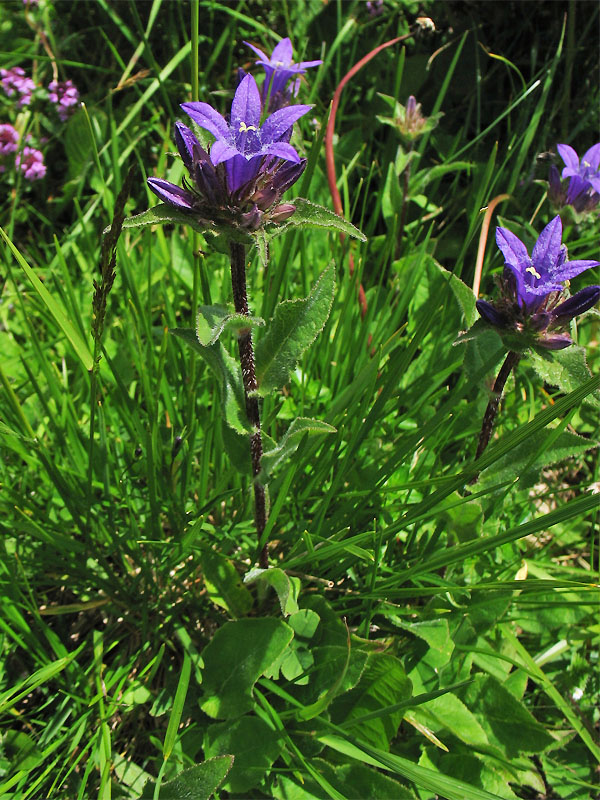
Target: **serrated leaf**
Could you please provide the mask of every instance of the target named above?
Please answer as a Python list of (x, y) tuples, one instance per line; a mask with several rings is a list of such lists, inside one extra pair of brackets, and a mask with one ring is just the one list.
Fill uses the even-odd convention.
[(476, 322), (479, 317), (476, 307), (476, 299), (471, 288), (464, 283), (460, 278), (444, 268), (439, 263), (435, 262), (438, 269), (447, 281), (462, 312), (467, 325), (470, 327)]
[[(570, 392), (577, 388), (592, 376), (587, 364), (585, 348), (573, 345), (562, 350), (543, 353), (533, 352), (529, 354), (531, 364), (541, 379), (545, 382), (558, 387), (562, 392)], [(584, 402), (588, 402), (596, 407), (600, 406), (600, 392), (596, 391), (592, 394), (588, 395)]]
[(224, 419), (229, 426), (239, 434), (247, 434), (251, 432), (251, 428), (247, 419), (241, 371), (239, 364), (226, 351), (219, 342), (207, 347), (203, 347), (198, 340), (193, 329), (172, 328), (170, 332), (182, 339), (193, 349), (200, 354), (212, 369), (219, 383), (221, 396), (222, 411)]
[(283, 744), (279, 739), (277, 732), (261, 719), (254, 716), (245, 716), (238, 720), (212, 725), (207, 729), (204, 739), (203, 748), (207, 757), (232, 754), (235, 759), (223, 787), (226, 791), (242, 795), (257, 786), (279, 755)]
[(303, 198), (297, 198), (289, 202), (294, 205), (296, 209), (293, 215), (282, 225), (276, 227), (270, 226), (267, 230), (267, 235), (271, 238), (281, 235), (290, 227), (303, 228), (315, 227), (339, 232), (365, 242), (367, 237), (357, 228), (342, 217), (338, 216), (335, 212), (327, 208), (313, 203)]
[(250, 711), (254, 704), (252, 690), (257, 680), (286, 649), (293, 637), (293, 630), (282, 621), (274, 618), (254, 618), (229, 622), (217, 630), (212, 639), (202, 652), (204, 661), (203, 682), (204, 696), (200, 704), (203, 711), (212, 718), (235, 719)]
[(337, 433), (336, 428), (322, 421), (301, 417), (293, 420), (284, 436), (276, 446), (264, 452), (261, 461), (261, 482), (266, 483), (279, 465), (296, 451), (305, 434), (311, 435)]
[(214, 603), (226, 609), (233, 617), (241, 617), (247, 615), (253, 604), (252, 596), (248, 590), (243, 584), (240, 576), (232, 562), (215, 552), (204, 553), (201, 561), (204, 579), (209, 599)]
[(242, 329), (265, 325), (265, 321), (259, 317), (248, 316), (240, 313), (233, 313), (225, 306), (219, 305), (200, 306), (197, 317), (196, 326), (196, 334), (199, 342), (204, 348), (216, 343), (225, 330), (233, 330), (238, 331)]
[(277, 306), (274, 317), (268, 326), (265, 334), (258, 342), (256, 348), (256, 372), (259, 388), (259, 393), (263, 396), (284, 386), (289, 379), (289, 374), (302, 354), (322, 330), (329, 316), (333, 300), (335, 281), (335, 270), (333, 261), (319, 278), (307, 298), (293, 301), (284, 301)]
[(299, 593), (300, 586), (299, 579), (295, 578), (290, 578), (282, 569), (278, 568), (261, 569), (257, 568), (252, 570), (245, 575), (244, 580), (244, 584), (261, 583), (271, 586), (277, 594), (281, 609), (282, 614), (285, 616), (298, 612), (297, 598)]
[[(192, 767), (183, 771), (172, 780), (160, 786), (160, 800), (210, 800), (210, 799), (226, 777), (234, 762), (233, 755), (228, 754), (209, 759), (201, 764)], [(148, 782), (145, 787), (140, 800), (153, 800), (155, 786), (154, 782)]]

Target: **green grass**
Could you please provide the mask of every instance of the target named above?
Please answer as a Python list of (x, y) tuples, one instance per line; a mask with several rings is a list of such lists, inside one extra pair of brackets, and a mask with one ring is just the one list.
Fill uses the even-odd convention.
[[(179, 104), (195, 96), (227, 109), (238, 65), (254, 70), (245, 39), (267, 49), (288, 34), (300, 59), (324, 58), (323, 67), (309, 71), (299, 99), (315, 106), (301, 122), (298, 145), (311, 159), (299, 195), (332, 208), (320, 139), (333, 91), (348, 69), (370, 49), (408, 30), (418, 6), (387, 0), (383, 16), (371, 19), (359, 2), (101, 2), (86, 4), (85, 24), (74, 4), (47, 2), (39, 12), (61, 77), (75, 80), (86, 106), (61, 127), (41, 98), (18, 121), (46, 142), (47, 179), (32, 185), (3, 172), (0, 403), (0, 795), (13, 798), (174, 797), (193, 786), (198, 797), (353, 798), (593, 798), (598, 756), (598, 439), (598, 317), (580, 318), (577, 333), (591, 371), (561, 382), (541, 381), (534, 360), (526, 357), (510, 380), (491, 444), (475, 467), (474, 454), (491, 381), (504, 357), (499, 337), (491, 335), (480, 345), (455, 343), (468, 324), (442, 266), (471, 285), (483, 207), (501, 192), (511, 195), (493, 219), (523, 237), (536, 235), (553, 214), (544, 196), (547, 166), (536, 157), (566, 140), (581, 153), (597, 139), (598, 92), (591, 63), (599, 11), (588, 4), (572, 3), (563, 29), (562, 6), (519, 3), (520, 29), (502, 23), (494, 4), (426, 4), (440, 31), (380, 52), (345, 88), (337, 115), (334, 159), (345, 215), (369, 237), (364, 245), (318, 229), (274, 239), (266, 272), (254, 253), (248, 273), (251, 308), (269, 319), (278, 301), (305, 297), (331, 259), (336, 262), (337, 284), (329, 321), (283, 390), (264, 399), (263, 430), (278, 441), (297, 415), (334, 425), (337, 434), (306, 438), (269, 484), (271, 577), (243, 583), (258, 553), (249, 478), (228, 459), (218, 387), (210, 370), (170, 329), (194, 326), (198, 303), (230, 303), (229, 261), (203, 237), (181, 226), (125, 229), (120, 241), (96, 370), (91, 332), (93, 281), (100, 279), (101, 239), (130, 166), (136, 170), (127, 215), (156, 205), (144, 178), (155, 175), (179, 182), (183, 170), (171, 138)], [(389, 114), (379, 92), (401, 100), (414, 92), (427, 115), (443, 111), (441, 123), (417, 145), (403, 242), (393, 180), (398, 138), (375, 117)], [(45, 86), (52, 77), (51, 60), (18, 1), (3, 7), (0, 44), (7, 66), (21, 65)], [(571, 258), (597, 258), (598, 217), (564, 227)], [(481, 293), (490, 296), (502, 261), (489, 238)], [(598, 268), (573, 281), (572, 290), (598, 281)], [(15, 124), (14, 103), (2, 94), (3, 119)], [(361, 282), (368, 302), (364, 320), (357, 298)], [(222, 710), (247, 702), (245, 717)]]

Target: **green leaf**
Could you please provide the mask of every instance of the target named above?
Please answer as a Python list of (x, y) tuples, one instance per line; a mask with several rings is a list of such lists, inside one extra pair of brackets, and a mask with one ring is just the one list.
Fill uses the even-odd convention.
[(381, 653), (371, 653), (356, 687), (335, 700), (331, 707), (331, 720), (338, 725), (374, 712), (382, 712), (380, 717), (373, 717), (352, 727), (352, 733), (369, 744), (388, 750), (391, 740), (395, 737), (403, 715), (403, 711), (388, 712), (388, 708), (411, 696), (412, 685), (400, 662), (395, 656)]
[(290, 227), (303, 228), (316, 227), (339, 232), (365, 242), (366, 238), (360, 230), (346, 220), (327, 208), (310, 202), (302, 197), (290, 201), (296, 209), (293, 215), (282, 226), (268, 226), (267, 233), (270, 238), (281, 235)]
[(217, 631), (202, 653), (204, 659), (203, 682), (204, 696), (201, 703), (202, 710), (212, 718), (231, 719), (239, 717), (251, 710), (254, 704), (252, 690), (257, 680), (284, 651), (293, 637), (293, 630), (282, 621), (274, 618), (254, 618), (229, 622)]
[(335, 776), (332, 780), (333, 785), (349, 800), (387, 800), (414, 800), (415, 796), (411, 790), (389, 777), (362, 764), (356, 763), (350, 763), (335, 768)]
[[(163, 203), (137, 215), (125, 219), (123, 223), (123, 229), (133, 229), (150, 225), (183, 224), (204, 235), (211, 234), (215, 237), (220, 236), (229, 241), (230, 240), (249, 245), (255, 244), (255, 239), (250, 233), (231, 225), (217, 223), (211, 220), (200, 219), (197, 215), (179, 210), (172, 206)], [(214, 238), (212, 243), (216, 245)]]
[(458, 697), (450, 692), (411, 709), (406, 715), (408, 720), (413, 720), (437, 734), (444, 730), (448, 730), (461, 741), (473, 747), (484, 747), (489, 744), (485, 731), (474, 715)]
[(256, 373), (259, 386), (259, 393), (263, 396), (282, 387), (289, 379), (289, 374), (302, 354), (322, 330), (329, 316), (333, 300), (335, 281), (335, 270), (333, 261), (319, 278), (307, 298), (293, 301), (284, 301), (277, 306), (274, 317), (268, 326), (265, 334), (259, 341), (256, 347)]
[(311, 639), (314, 635), (320, 622), (320, 618), (315, 612), (308, 609), (302, 609), (292, 614), (287, 621), (291, 628), (294, 630), (295, 638)]
[(244, 583), (249, 584), (256, 582), (271, 586), (277, 594), (280, 604), (282, 614), (285, 616), (296, 613), (298, 609), (297, 599), (300, 587), (300, 581), (296, 578), (290, 578), (282, 569), (278, 568), (261, 569), (257, 568), (250, 571), (244, 576)]
[[(549, 352), (530, 352), (529, 357), (531, 364), (541, 379), (545, 382), (558, 387), (562, 392), (570, 392), (577, 388), (592, 376), (587, 364), (585, 348), (573, 345), (562, 350)], [(600, 392), (596, 391), (592, 394), (588, 395), (584, 402), (589, 403), (596, 407), (600, 407)]]
[(204, 752), (207, 757), (221, 756), (225, 754), (232, 754), (234, 758), (233, 766), (222, 789), (234, 793), (244, 793), (258, 785), (279, 755), (283, 745), (278, 741), (278, 734), (261, 719), (254, 716), (246, 716), (237, 720), (211, 725), (206, 732), (203, 745)]
[(203, 554), (201, 562), (208, 596), (212, 602), (226, 609), (233, 617), (242, 617), (247, 615), (251, 609), (253, 604), (252, 596), (242, 583), (241, 578), (232, 562), (214, 551)]
[(165, 761), (170, 757), (176, 741), (179, 725), (185, 702), (191, 674), (191, 660), (187, 651), (184, 655), (184, 659), (173, 704), (173, 706), (169, 720), (163, 746), (163, 757)]
[(264, 452), (261, 461), (261, 482), (266, 483), (279, 465), (296, 451), (305, 434), (312, 435), (336, 433), (336, 428), (322, 421), (300, 417), (293, 420), (279, 444)]
[(312, 719), (325, 711), (337, 696), (352, 689), (359, 681), (368, 658), (368, 654), (363, 651), (353, 647), (348, 643), (348, 647), (329, 646), (313, 648), (312, 653), (315, 660), (315, 670), (311, 678), (310, 687), (313, 693), (320, 693), (316, 701), (306, 706), (298, 712), (298, 718), (304, 720)]
[(48, 291), (16, 247), (6, 234), (0, 227), (0, 234), (12, 252), (16, 260), (27, 276), (34, 289), (69, 341), (85, 369), (89, 371), (93, 368), (93, 358), (86, 343), (81, 337), (72, 324), (61, 307)]
[(471, 327), (479, 317), (476, 307), (476, 299), (471, 288), (464, 283), (459, 277), (445, 269), (439, 263), (435, 262), (438, 269), (447, 281), (462, 312), (468, 327)]
[(227, 307), (222, 305), (215, 305), (211, 306), (200, 306), (197, 318), (196, 333), (198, 340), (203, 347), (214, 345), (225, 330), (233, 330), (238, 331), (242, 329), (265, 325), (265, 321), (259, 317), (253, 317), (238, 313), (231, 313)]
[(222, 411), (225, 422), (239, 434), (249, 434), (251, 430), (246, 414), (244, 394), (240, 365), (225, 350), (219, 342), (209, 347), (203, 347), (199, 342), (193, 329), (172, 328), (170, 332), (182, 339), (193, 349), (200, 354), (213, 370), (220, 385)]
[[(160, 789), (160, 800), (210, 800), (210, 799), (226, 777), (234, 762), (233, 755), (228, 754), (211, 758), (200, 764), (183, 771), (172, 780), (162, 785)], [(144, 788), (140, 800), (153, 800), (155, 783), (149, 782)]]

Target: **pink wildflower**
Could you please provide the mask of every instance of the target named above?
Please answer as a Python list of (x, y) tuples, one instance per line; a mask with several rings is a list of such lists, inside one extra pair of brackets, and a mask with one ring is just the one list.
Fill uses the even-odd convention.
[(74, 110), (79, 100), (79, 94), (77, 89), (71, 80), (62, 82), (52, 81), (48, 87), (50, 92), (49, 97), (50, 101), (58, 105), (58, 115), (63, 123)]
[(18, 147), (19, 135), (15, 128), (9, 124), (0, 124), (0, 157), (16, 151)]
[(21, 154), (18, 154), (16, 158), (16, 164), (23, 172), (26, 179), (30, 181), (34, 181), (44, 177), (46, 173), (46, 167), (43, 162), (43, 154), (39, 150), (25, 145)]
[(14, 67), (10, 69), (0, 69), (0, 77), (3, 88), (6, 94), (10, 97), (16, 94), (20, 95), (19, 99), (17, 104), (19, 108), (30, 104), (31, 98), (31, 94), (36, 87), (32, 79), (24, 76), (26, 75), (22, 67)]

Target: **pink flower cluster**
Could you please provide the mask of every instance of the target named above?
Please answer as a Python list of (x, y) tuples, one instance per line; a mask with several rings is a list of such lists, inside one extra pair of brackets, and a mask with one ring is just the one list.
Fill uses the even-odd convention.
[(74, 110), (79, 100), (79, 94), (77, 89), (71, 80), (67, 80), (63, 82), (53, 81), (48, 86), (50, 92), (49, 97), (50, 101), (58, 105), (58, 115), (63, 123)]
[(14, 67), (10, 69), (0, 69), (0, 76), (2, 85), (5, 92), (9, 97), (16, 95), (20, 96), (16, 105), (21, 108), (30, 104), (32, 91), (36, 88), (35, 84), (31, 78), (26, 77), (23, 68), (19, 67)]
[[(41, 151), (29, 146), (25, 146), (21, 152), (17, 153), (19, 146), (19, 133), (11, 124), (0, 124), (0, 159), (16, 152), (15, 164), (24, 174), (25, 179), (31, 181), (39, 180), (45, 176), (46, 172), (46, 167), (43, 162), (43, 155)], [(0, 173), (5, 172), (6, 168), (5, 164), (0, 162)]]

